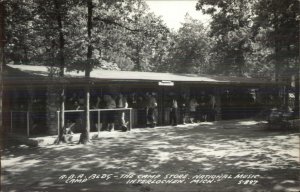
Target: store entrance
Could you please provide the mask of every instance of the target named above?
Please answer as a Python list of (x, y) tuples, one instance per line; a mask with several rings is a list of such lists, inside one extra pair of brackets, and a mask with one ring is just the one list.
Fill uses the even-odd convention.
[[(171, 84), (164, 85), (160, 85), (161, 94), (158, 107), (159, 114), (159, 124), (164, 125), (170, 125), (170, 115), (172, 108), (172, 103), (173, 99), (179, 100), (177, 99), (180, 97), (180, 93), (178, 88), (173, 84), (169, 83)], [(178, 114), (177, 116), (179, 116)]]

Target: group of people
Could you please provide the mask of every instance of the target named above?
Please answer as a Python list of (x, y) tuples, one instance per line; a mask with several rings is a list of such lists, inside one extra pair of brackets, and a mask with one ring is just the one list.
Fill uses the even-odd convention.
[(194, 96), (189, 97), (185, 95), (181, 97), (177, 98), (173, 95), (171, 95), (169, 100), (170, 116), (170, 124), (173, 125), (177, 125), (179, 120), (178, 115), (179, 117), (179, 110), (181, 115), (181, 120), (183, 124), (190, 123), (197, 123), (195, 122), (214, 120), (214, 118), (216, 111), (216, 100), (215, 96), (211, 95), (206, 95), (205, 93), (201, 93), (198, 97)]
[[(95, 100), (92, 97), (92, 104), (91, 109), (112, 109), (112, 110), (108, 110), (101, 113), (101, 119), (99, 125), (97, 120), (98, 112), (91, 112), (91, 121), (95, 128), (102, 130), (106, 130), (111, 131), (115, 129), (116, 120), (122, 131), (127, 131), (127, 126), (128, 122), (126, 122), (125, 117), (125, 111), (121, 110), (113, 110), (119, 108), (128, 108), (128, 103), (126, 97), (119, 93), (115, 98), (108, 94), (103, 96), (97, 96)], [(83, 109), (84, 100), (77, 96), (74, 92), (73, 96), (67, 99), (67, 110), (78, 110)], [(77, 123), (82, 124), (82, 113), (77, 114), (73, 112), (67, 115), (67, 119), (70, 123), (69, 127), (73, 126)]]
[[(91, 109), (113, 109), (101, 111), (101, 119), (99, 125), (97, 120), (98, 112), (92, 112), (91, 118), (92, 124), (95, 128), (102, 130), (107, 130), (109, 131), (114, 130), (116, 123), (123, 131), (127, 131), (128, 117), (123, 109), (129, 107), (137, 110), (137, 124), (144, 126), (153, 128), (157, 125), (158, 111), (157, 94), (154, 92), (147, 92), (144, 94), (136, 94), (136, 93), (125, 95), (121, 93), (112, 95), (106, 94), (102, 96), (91, 97)], [(169, 124), (175, 126), (179, 123), (194, 123), (200, 121), (207, 121), (212, 115), (214, 111), (216, 102), (214, 96), (202, 94), (199, 96), (190, 98), (185, 95), (179, 97), (172, 93), (171, 93), (164, 103), (164, 108), (169, 108)], [(73, 94), (74, 95), (67, 100), (67, 110), (76, 110), (83, 109), (84, 100)], [(68, 119), (74, 123), (80, 119), (84, 119), (77, 115), (69, 115)], [(114, 109), (121, 109), (119, 110), (112, 110)], [(75, 114), (74, 112), (69, 114)], [(182, 119), (180, 120), (179, 115)]]

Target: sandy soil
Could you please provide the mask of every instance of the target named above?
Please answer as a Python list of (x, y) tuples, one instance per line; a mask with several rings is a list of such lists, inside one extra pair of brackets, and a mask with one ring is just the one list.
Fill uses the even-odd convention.
[(299, 134), (294, 131), (273, 131), (267, 130), (259, 122), (247, 120), (240, 121), (224, 121), (213, 123), (203, 123), (195, 125), (182, 125), (175, 127), (159, 127), (152, 129), (134, 129), (129, 132), (101, 132), (99, 138), (92, 140), (92, 144), (80, 145), (74, 143), (58, 145), (50, 145), (41, 147), (11, 146), (2, 151), (2, 191), (90, 191), (117, 192), (132, 191), (147, 192), (162, 191), (177, 192), (236, 191), (241, 192), (262, 191), (300, 191), (299, 140)]

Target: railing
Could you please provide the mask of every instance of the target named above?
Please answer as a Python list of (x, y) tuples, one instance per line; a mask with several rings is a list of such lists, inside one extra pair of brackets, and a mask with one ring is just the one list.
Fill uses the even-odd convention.
[[(91, 112), (97, 112), (97, 125), (98, 123), (97, 130), (99, 134), (100, 132), (100, 118), (101, 116), (100, 112), (111, 111), (124, 111), (129, 110), (129, 125), (128, 130), (130, 130), (132, 129), (133, 121), (132, 108), (117, 108), (113, 109), (92, 109), (88, 111)], [(65, 114), (68, 113), (84, 112), (84, 110), (65, 110), (64, 112)], [(60, 117), (59, 119), (60, 113), (60, 111), (57, 111), (57, 129), (59, 132)]]
[[(37, 112), (25, 111), (19, 111), (13, 110), (15, 111), (10, 111), (10, 133), (16, 132), (17, 133), (26, 134), (27, 138), (28, 137), (33, 134), (31, 129), (32, 123), (34, 123), (32, 115), (33, 115)], [(90, 112), (97, 112), (97, 131), (100, 132), (100, 122), (101, 112), (110, 111), (129, 111), (129, 123), (128, 130), (131, 130), (133, 125), (133, 112), (132, 108), (117, 108), (113, 109), (91, 109)], [(73, 113), (84, 112), (84, 110), (65, 110), (65, 114), (68, 113)], [(59, 117), (60, 111), (57, 111), (57, 131), (59, 131), (60, 118)], [(46, 118), (42, 120), (46, 120), (48, 118)], [(23, 129), (26, 128), (25, 130)]]

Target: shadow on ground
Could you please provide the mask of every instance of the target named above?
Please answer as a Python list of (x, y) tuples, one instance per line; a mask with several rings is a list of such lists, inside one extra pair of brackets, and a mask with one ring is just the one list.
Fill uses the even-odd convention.
[[(4, 149), (2, 163), (2, 190), (7, 191), (104, 191), (197, 191), (205, 191), (299, 191), (299, 147), (299, 135), (294, 131), (269, 131), (255, 121), (228, 121), (213, 123), (203, 123), (199, 125), (188, 125), (176, 127), (161, 127), (153, 129), (136, 129), (130, 132), (101, 133), (101, 137), (89, 145), (78, 145), (74, 143), (62, 145), (54, 145), (43, 147), (12, 146)], [(184, 184), (125, 184), (128, 179), (121, 179), (120, 175), (129, 173), (137, 175), (158, 174), (163, 177), (167, 174), (189, 174)], [(226, 174), (234, 176), (239, 174), (250, 175), (258, 175), (257, 184), (253, 185), (245, 184), (244, 181), (253, 179), (242, 178), (236, 179), (225, 179), (221, 181), (211, 183), (191, 183), (193, 175), (222, 175)], [(96, 179), (78, 184), (67, 184), (64, 179), (58, 179), (64, 175), (69, 176), (73, 174), (89, 176), (93, 174), (113, 174), (111, 179)]]

